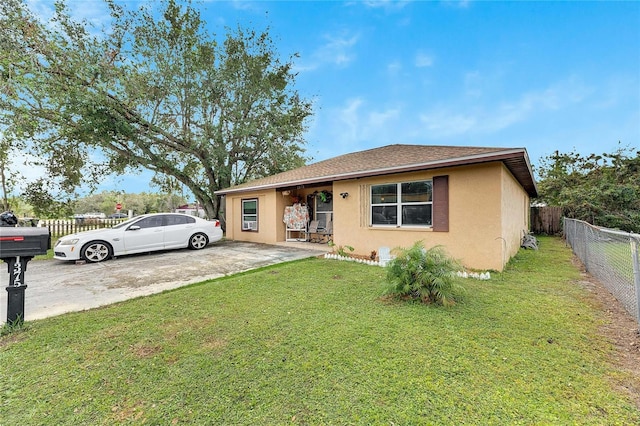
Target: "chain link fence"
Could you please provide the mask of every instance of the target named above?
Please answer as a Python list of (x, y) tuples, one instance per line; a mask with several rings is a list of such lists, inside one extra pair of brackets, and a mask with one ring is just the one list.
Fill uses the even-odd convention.
[(579, 220), (564, 218), (564, 234), (567, 242), (590, 274), (599, 280), (623, 305), (627, 311), (640, 323), (640, 262), (639, 258), (640, 234), (628, 233), (594, 226)]

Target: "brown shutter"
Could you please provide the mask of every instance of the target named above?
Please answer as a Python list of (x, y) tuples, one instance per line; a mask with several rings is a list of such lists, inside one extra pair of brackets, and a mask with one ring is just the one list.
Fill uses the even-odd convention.
[(449, 232), (449, 199), (448, 180), (448, 176), (437, 176), (433, 178), (433, 231), (442, 232)]

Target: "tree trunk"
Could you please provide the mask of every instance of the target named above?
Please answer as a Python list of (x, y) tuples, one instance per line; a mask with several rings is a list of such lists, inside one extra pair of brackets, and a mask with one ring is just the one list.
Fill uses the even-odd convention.
[(8, 200), (6, 181), (6, 179), (4, 167), (4, 163), (0, 165), (0, 178), (2, 189), (2, 204), (1, 209), (2, 211), (6, 211), (10, 210), (10, 206)]

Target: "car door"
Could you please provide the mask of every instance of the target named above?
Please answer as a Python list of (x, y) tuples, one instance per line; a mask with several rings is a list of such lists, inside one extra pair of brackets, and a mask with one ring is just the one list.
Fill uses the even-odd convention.
[(187, 247), (189, 238), (192, 235), (196, 225), (196, 220), (193, 218), (185, 215), (171, 214), (165, 215), (164, 244), (165, 248), (172, 248)]
[(156, 215), (143, 218), (133, 223), (127, 227), (124, 238), (125, 252), (130, 253), (158, 250), (164, 249), (164, 236), (163, 215)]

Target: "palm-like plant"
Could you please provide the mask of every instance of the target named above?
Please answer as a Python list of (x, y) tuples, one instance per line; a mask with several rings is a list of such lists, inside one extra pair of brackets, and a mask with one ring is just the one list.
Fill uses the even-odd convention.
[(425, 303), (436, 303), (447, 306), (454, 304), (455, 274), (460, 268), (458, 262), (448, 256), (444, 249), (439, 245), (428, 250), (424, 248), (422, 241), (417, 241), (411, 248), (398, 248), (394, 249), (395, 258), (387, 265), (387, 279), (389, 286), (387, 293), (419, 300)]

